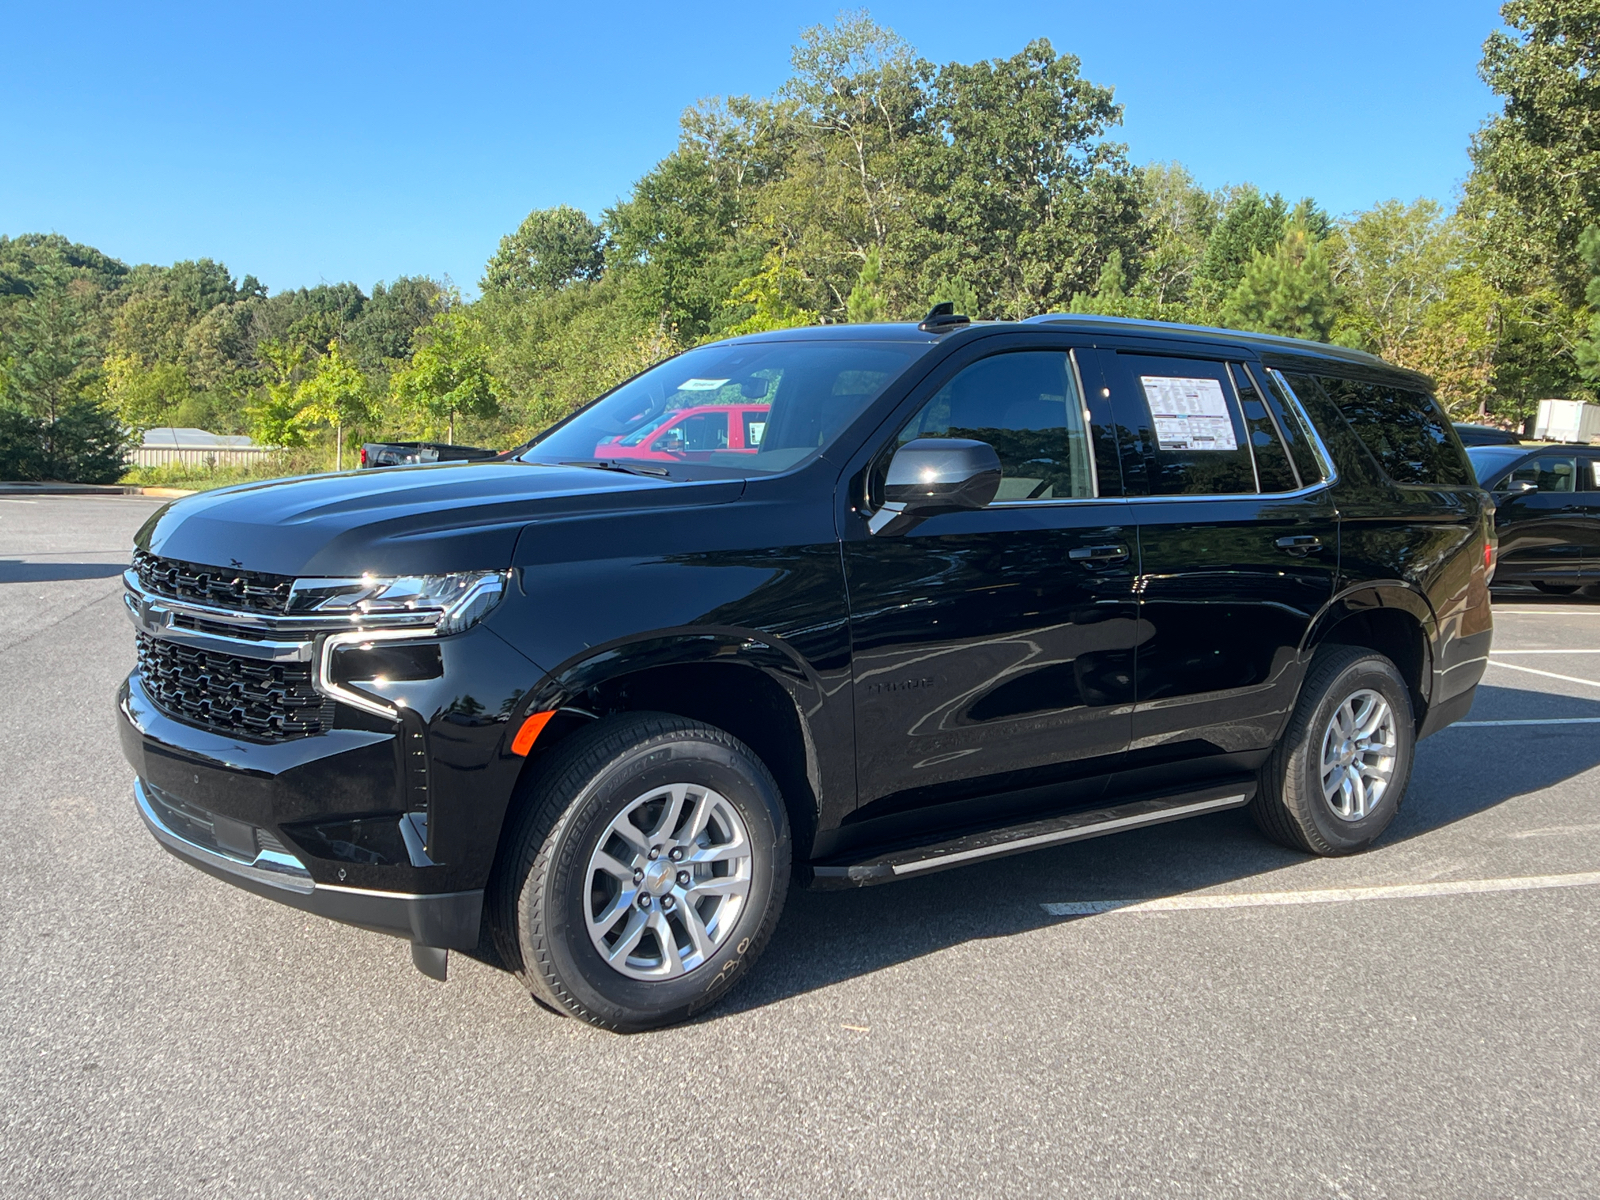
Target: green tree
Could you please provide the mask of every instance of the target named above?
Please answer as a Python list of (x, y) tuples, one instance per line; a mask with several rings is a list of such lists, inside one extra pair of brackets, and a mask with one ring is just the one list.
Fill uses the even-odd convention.
[(1048, 41), (1039, 38), (1012, 58), (970, 64), (952, 63), (938, 70), (928, 111), (934, 132), (922, 150), (922, 220), (926, 233), (925, 271), (933, 278), (971, 273), (986, 316), (1023, 317), (1055, 308), (1094, 285), (1110, 253), (1120, 249), (1126, 262), (1134, 262), (1142, 246), (1138, 180), (1121, 145), (1104, 140), (1104, 133), (1122, 119), (1111, 91), (1082, 78), (1076, 57), (1057, 54)]
[(339, 341), (329, 341), (326, 355), (317, 361), (313, 374), (296, 388), (295, 401), (298, 409), (294, 421), (304, 427), (324, 424), (335, 431), (336, 470), (342, 470), (342, 452), (345, 427), (369, 420), (373, 414), (372, 398), (367, 379), (353, 362), (344, 356)]
[(305, 424), (298, 420), (300, 406), (297, 396), (298, 384), (297, 377), (305, 358), (303, 349), (269, 339), (258, 343), (256, 350), (267, 368), (267, 379), (257, 400), (247, 411), (253, 437), (259, 444), (282, 448), (298, 448), (305, 445)]
[(1229, 326), (1325, 342), (1332, 330), (1337, 314), (1337, 291), (1325, 245), (1314, 237), (1314, 228), (1302, 215), (1290, 221), (1281, 242), (1269, 253), (1258, 253), (1246, 268), (1239, 283), (1222, 308), (1222, 320)]
[(1206, 243), (1204, 253), (1194, 271), (1195, 299), (1205, 309), (1219, 311), (1238, 287), (1248, 269), (1260, 256), (1273, 254), (1283, 239), (1288, 218), (1288, 206), (1281, 195), (1263, 196), (1253, 185), (1232, 189)]
[(875, 246), (868, 250), (865, 260), (847, 299), (847, 320), (852, 323), (870, 323), (884, 320), (887, 307), (881, 290), (882, 276), (881, 253)]
[(370, 297), (350, 324), (346, 340), (361, 368), (368, 373), (381, 372), (390, 361), (405, 359), (412, 351), (414, 335), (432, 321), (436, 314), (458, 302), (460, 298), (430, 278), (402, 276), (387, 286), (382, 282), (375, 284)]
[(1507, 29), (1494, 32), (1485, 43), (1479, 74), (1504, 103), (1503, 111), (1484, 125), (1472, 143), (1473, 170), (1466, 186), (1465, 209), (1478, 224), (1488, 276), (1496, 285), (1514, 292), (1532, 290), (1550, 282), (1568, 305), (1580, 302), (1587, 280), (1578, 242), (1587, 226), (1600, 224), (1600, 98), (1600, 0), (1510, 0), (1500, 10)]
[(1141, 169), (1142, 217), (1145, 227), (1142, 239), (1147, 247), (1139, 268), (1134, 294), (1162, 305), (1187, 303), (1191, 298), (1195, 282), (1223, 207), (1221, 197), (1200, 187), (1186, 169), (1176, 163), (1156, 163)]
[(95, 339), (97, 294), (61, 259), (43, 263), (30, 287), (31, 293), (9, 312), (0, 358), (4, 363), (4, 405), (12, 414), (3, 421), (7, 458), (0, 462), (0, 475), (105, 483), (121, 476), (128, 436), (100, 401), (99, 349)]
[(416, 423), (426, 438), (434, 438), (442, 426), (449, 442), (454, 442), (457, 415), (481, 419), (492, 417), (498, 410), (498, 387), (488, 367), (488, 353), (480, 331), (465, 312), (459, 309), (440, 315), (418, 335), (420, 344), (409, 363), (394, 373), (390, 382), (392, 402), (397, 410)]
[(729, 305), (749, 305), (754, 310), (745, 319), (728, 330), (732, 336), (809, 325), (816, 322), (818, 314), (800, 307), (789, 299), (786, 293), (793, 289), (798, 274), (784, 260), (780, 252), (775, 249), (767, 255), (761, 271), (743, 282), (730, 299)]
[(557, 290), (574, 282), (598, 278), (603, 266), (604, 229), (577, 209), (564, 205), (531, 211), (515, 232), (502, 238), (495, 255), (489, 260), (481, 284), (485, 291), (508, 291), (535, 294)]
[(194, 392), (187, 373), (182, 363), (158, 363), (145, 368), (134, 356), (123, 354), (105, 360), (106, 396), (111, 407), (126, 426), (138, 432), (154, 427), (176, 424), (175, 415)]
[(1396, 199), (1384, 202), (1344, 223), (1333, 242), (1335, 278), (1341, 290), (1342, 308), (1338, 324), (1339, 339), (1399, 362), (1406, 347), (1420, 335), (1431, 309), (1445, 297), (1453, 273), (1460, 268), (1465, 248), (1460, 230), (1437, 202), (1421, 198), (1408, 206)]

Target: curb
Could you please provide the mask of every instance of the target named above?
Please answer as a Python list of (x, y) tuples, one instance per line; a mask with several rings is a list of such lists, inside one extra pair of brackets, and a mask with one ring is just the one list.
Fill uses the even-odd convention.
[(113, 495), (117, 496), (138, 495), (160, 498), (180, 498), (196, 494), (196, 490), (167, 487), (124, 485), (98, 485), (48, 482), (43, 483), (5, 482), (0, 484), (0, 496), (43, 495)]

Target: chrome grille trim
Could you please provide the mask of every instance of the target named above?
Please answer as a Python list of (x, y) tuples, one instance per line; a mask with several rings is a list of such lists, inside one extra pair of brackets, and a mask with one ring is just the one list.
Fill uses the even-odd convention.
[(146, 693), (158, 708), (181, 720), (230, 735), (265, 741), (277, 741), (320, 733), (332, 727), (332, 701), (317, 688), (311, 662), (279, 663), (237, 656), (230, 648), (219, 651), (199, 648), (177, 641), (137, 635), (139, 674)]

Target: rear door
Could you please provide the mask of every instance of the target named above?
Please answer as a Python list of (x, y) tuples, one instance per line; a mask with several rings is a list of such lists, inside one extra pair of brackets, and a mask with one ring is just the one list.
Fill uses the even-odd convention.
[[(1135, 532), (1128, 518), (1107, 413), (1088, 411), (1068, 343), (1032, 337), (996, 354), (981, 343), (943, 365), (913, 398), (868, 471), (880, 480), (895, 447), (917, 438), (968, 437), (994, 445), (1005, 471), (998, 496), (987, 509), (939, 515), (901, 533), (872, 535), (861, 520), (845, 537), (857, 727), (859, 819), (912, 811), (1036, 785), (1050, 785), (1053, 806), (1097, 798), (1128, 744), (1137, 624), (1133, 591)], [(999, 801), (973, 818), (999, 817)]]
[(1304, 670), (1299, 651), (1313, 619), (1331, 597), (1338, 565), (1339, 529), (1335, 508), (1299, 417), (1257, 364), (1227, 358), (1171, 357), (1156, 352), (1103, 350), (1094, 357), (1123, 435), (1124, 475), (1138, 535), (1139, 642), (1128, 773), (1116, 785), (1125, 792), (1253, 769), (1249, 754), (1276, 740), (1295, 701)]

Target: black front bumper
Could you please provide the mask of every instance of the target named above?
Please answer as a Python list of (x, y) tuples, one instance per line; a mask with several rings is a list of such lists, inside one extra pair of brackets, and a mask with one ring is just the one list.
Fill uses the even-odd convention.
[(484, 889), (433, 891), (364, 886), (393, 879), (397, 883), (449, 877), (436, 868), (342, 866), (313, 858), (281, 833), (282, 809), (295, 807), (297, 774), (328, 781), (338, 776), (328, 760), (348, 759), (347, 766), (359, 768), (369, 758), (385, 764), (393, 757), (390, 737), (352, 731), (346, 737), (323, 740), (324, 755), (310, 762), (300, 759), (295, 746), (253, 746), (166, 718), (149, 703), (136, 676), (125, 683), (119, 699), (119, 728), (124, 752), (136, 770), (135, 802), (141, 817), (158, 841), (176, 856), (233, 885), (317, 915), (440, 949), (474, 950), (478, 945)]
[(176, 856), (233, 885), (317, 915), (435, 948), (469, 950), (477, 948), (484, 893), (482, 889), (440, 894), (401, 894), (315, 883), (303, 864), (291, 852), (261, 848), (250, 858), (215, 841), (197, 836), (197, 823), (142, 781), (135, 779), (134, 795), (139, 814), (156, 839)]

